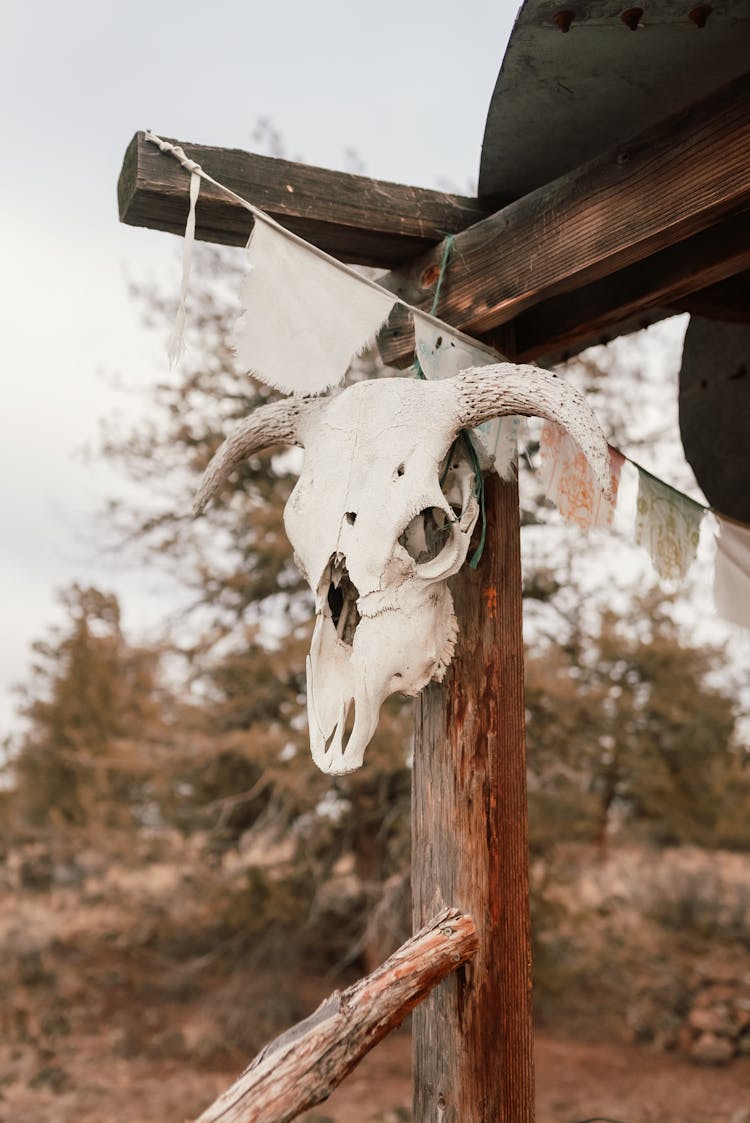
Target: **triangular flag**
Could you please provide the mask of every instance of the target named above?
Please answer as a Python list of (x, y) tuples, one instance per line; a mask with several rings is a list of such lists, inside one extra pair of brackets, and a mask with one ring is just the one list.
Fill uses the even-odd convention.
[(750, 629), (750, 527), (742, 526), (716, 514), (719, 530), (715, 563), (714, 596), (717, 610), (725, 619)]
[(398, 298), (355, 278), (315, 251), (287, 236), (275, 223), (257, 219), (248, 245), (250, 269), (240, 290), (244, 312), (236, 324), (233, 340), (240, 364), (262, 381), (288, 394), (318, 394), (343, 381), (352, 359), (370, 343)]
[(700, 535), (700, 526), (706, 510), (700, 504), (670, 487), (636, 465), (639, 479), (635, 535), (637, 544), (644, 547), (649, 553), (659, 576), (666, 579), (684, 579), (696, 556)]
[[(415, 353), (421, 368), (428, 379), (437, 380), (452, 377), (464, 369), (497, 363), (501, 359), (498, 354), (479, 345), (475, 346), (450, 334), (432, 321), (415, 312), (413, 317), (415, 334)], [(494, 463), (494, 467), (501, 479), (508, 480), (515, 478), (517, 467), (517, 440), (522, 418), (507, 416), (490, 420), (477, 427), (474, 431), (486, 456)]]
[(624, 458), (616, 449), (609, 448), (613, 503), (609, 502), (602, 493), (585, 454), (563, 427), (546, 420), (542, 429), (540, 445), (541, 457), (540, 477), (549, 498), (553, 501), (564, 518), (576, 524), (581, 530), (586, 531), (593, 527), (605, 528), (612, 525), (621, 469)]

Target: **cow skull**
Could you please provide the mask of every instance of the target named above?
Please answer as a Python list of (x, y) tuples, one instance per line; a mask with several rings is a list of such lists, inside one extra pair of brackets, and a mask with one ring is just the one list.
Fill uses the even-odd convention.
[[(584, 450), (605, 496), (612, 494), (607, 445), (594, 415), (580, 393), (554, 375), (534, 367), (502, 364), (467, 370), (440, 382), (391, 377), (361, 382), (327, 398), (290, 398), (260, 407), (236, 428), (209, 463), (196, 500), (196, 513), (202, 510), (236, 464), (258, 450), (282, 443), (301, 445), (305, 451), (304, 465), (283, 516), (298, 565), (314, 593), (316, 620), (307, 667), (308, 722), (313, 759), (324, 772), (346, 773), (359, 767), (376, 727), (382, 702), (393, 692), (417, 695), (430, 680), (441, 681), (452, 655), (458, 631), (447, 581), (464, 563), (478, 513), (473, 467), (455, 439), (460, 432), (502, 415), (535, 415), (562, 424)], [(353, 703), (353, 725), (347, 725)]]

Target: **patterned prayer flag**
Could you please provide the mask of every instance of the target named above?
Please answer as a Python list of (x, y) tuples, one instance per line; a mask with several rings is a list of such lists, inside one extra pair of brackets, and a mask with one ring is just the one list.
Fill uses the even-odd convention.
[[(542, 429), (540, 446), (541, 458), (540, 476), (549, 497), (556, 505), (563, 517), (579, 526), (584, 532), (593, 527), (607, 527), (612, 524), (616, 502), (610, 503), (603, 495), (585, 455), (578, 445), (562, 427), (546, 420)], [(621, 468), (624, 458), (617, 450), (609, 448), (613, 500), (616, 501)]]
[(240, 363), (262, 381), (286, 393), (319, 394), (342, 381), (353, 358), (370, 343), (396, 303), (396, 296), (358, 280), (310, 247), (290, 239), (276, 223), (257, 218), (247, 247), (250, 267), (240, 293), (245, 310), (236, 325), (233, 339)]
[(659, 576), (665, 579), (684, 579), (696, 556), (700, 535), (700, 529), (705, 510), (700, 504), (665, 484), (637, 466), (639, 480), (635, 534), (636, 542), (648, 551)]
[(715, 563), (714, 596), (717, 610), (725, 619), (750, 629), (750, 527), (740, 525), (716, 514), (719, 531)]

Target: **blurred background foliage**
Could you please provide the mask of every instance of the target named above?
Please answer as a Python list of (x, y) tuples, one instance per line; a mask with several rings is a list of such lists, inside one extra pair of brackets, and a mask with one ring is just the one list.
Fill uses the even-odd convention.
[[(23, 729), (8, 742), (0, 802), (0, 846), (20, 889), (37, 892), (86, 881), (101, 865), (135, 869), (171, 862), (180, 873), (168, 896), (125, 919), (121, 940), (181, 971), (189, 966), (192, 987), (205, 987), (215, 1049), (256, 1046), (305, 1008), (304, 977), (346, 978), (349, 969), (370, 970), (409, 934), (411, 704), (391, 699), (361, 771), (336, 779), (317, 772), (307, 749), (304, 670), (311, 626), (312, 597), (295, 568), (283, 529), (282, 509), (296, 477), (296, 452), (250, 457), (199, 522), (188, 514), (200, 475), (230, 426), (273, 395), (236, 370), (227, 342), (234, 317), (238, 259), (223, 251), (203, 250), (191, 284), (190, 348), (182, 366), (149, 396), (143, 423), (130, 432), (104, 431), (103, 454), (142, 486), (142, 502), (112, 503), (104, 522), (117, 553), (169, 568), (189, 593), (188, 605), (156, 644), (138, 645), (123, 633), (117, 600), (106, 591), (75, 586), (60, 593), (66, 621), (35, 645), (33, 665), (20, 694)], [(538, 622), (527, 648), (528, 774), (537, 991), (541, 1011), (581, 991), (580, 979), (610, 976), (616, 940), (592, 942), (559, 895), (585, 855), (599, 862), (615, 848), (692, 846), (746, 852), (750, 847), (750, 778), (735, 692), (721, 673), (722, 651), (686, 641), (670, 595), (636, 581), (620, 613), (608, 603), (605, 575), (596, 590), (570, 559), (570, 550), (587, 550), (586, 540), (572, 530), (559, 546), (556, 565), (526, 560), (525, 594)], [(589, 392), (614, 442), (620, 443), (634, 393), (621, 381), (609, 391), (604, 368), (589, 356), (570, 364), (569, 374)], [(530, 438), (522, 465), (525, 526), (545, 526), (556, 518), (527, 469), (536, 451)], [(151, 288), (136, 288), (147, 322), (164, 328), (173, 303)], [(232, 998), (250, 977), (264, 1012), (243, 1023)], [(378, 359), (369, 353), (354, 366), (353, 378), (376, 375)], [(168, 971), (157, 986), (177, 986)]]

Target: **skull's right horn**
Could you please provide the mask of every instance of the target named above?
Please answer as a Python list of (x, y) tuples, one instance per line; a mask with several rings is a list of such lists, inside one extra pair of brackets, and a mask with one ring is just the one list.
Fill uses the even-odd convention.
[(305, 412), (308, 402), (295, 398), (288, 398), (256, 408), (249, 416), (239, 423), (219, 448), (207, 466), (193, 505), (193, 515), (199, 515), (227, 478), (234, 466), (254, 453), (278, 444), (302, 444), (298, 434), (300, 417)]
[(472, 428), (492, 418), (504, 415), (537, 416), (561, 425), (578, 444), (590, 464), (602, 493), (609, 501), (613, 500), (612, 476), (606, 439), (596, 416), (583, 395), (577, 389), (554, 374), (535, 366), (499, 363), (483, 367), (466, 369), (449, 381), (453, 383), (456, 395), (456, 430)]

